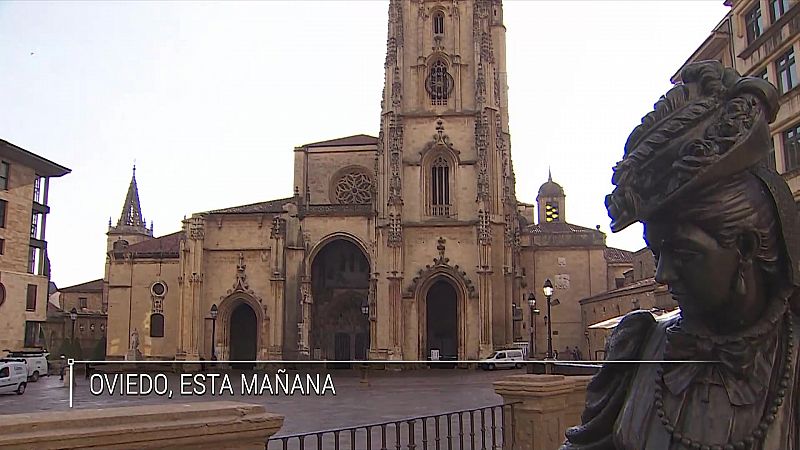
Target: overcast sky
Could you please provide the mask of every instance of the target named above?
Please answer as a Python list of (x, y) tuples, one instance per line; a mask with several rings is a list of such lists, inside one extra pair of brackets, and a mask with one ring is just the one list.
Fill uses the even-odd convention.
[[(143, 216), (155, 222), (156, 236), (180, 230), (183, 215), (292, 195), (293, 148), (302, 144), (361, 133), (377, 136), (386, 41), (388, 1), (303, 1), (234, 3), (150, 2), (0, 2), (0, 138), (73, 169), (71, 174), (51, 181), (47, 235), (53, 281), (62, 287), (102, 277), (108, 219), (118, 220), (135, 159)], [(669, 78), (696, 49), (728, 10), (721, 1), (504, 1), (505, 14), (512, 156), (517, 177), (517, 194), (520, 201), (534, 202), (538, 187), (546, 180), (548, 167), (567, 193), (566, 220), (586, 227), (601, 225), (610, 245), (635, 251), (644, 245), (639, 225), (612, 236), (602, 199), (611, 189), (611, 167), (621, 158), (626, 137), (670, 85)]]

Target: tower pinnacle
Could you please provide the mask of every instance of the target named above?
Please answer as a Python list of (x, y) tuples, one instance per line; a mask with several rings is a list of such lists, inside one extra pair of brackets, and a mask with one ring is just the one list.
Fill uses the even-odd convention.
[(146, 229), (146, 223), (142, 215), (141, 210), (138, 192), (138, 188), (135, 176), (136, 168), (134, 164), (133, 169), (133, 173), (120, 218), (117, 224), (117, 227), (125, 226)]

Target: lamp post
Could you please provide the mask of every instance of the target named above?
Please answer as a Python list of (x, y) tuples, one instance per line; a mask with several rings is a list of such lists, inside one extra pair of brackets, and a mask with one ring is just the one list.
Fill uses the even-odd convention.
[(528, 296), (528, 302), (530, 313), (529, 318), (530, 322), (529, 327), (529, 359), (534, 359), (535, 351), (535, 315), (539, 315), (539, 311), (536, 307), (536, 302), (535, 295), (531, 292)]
[(75, 323), (77, 318), (77, 311), (75, 307), (73, 307), (70, 312), (70, 317), (72, 324), (71, 340), (74, 342)]
[[(361, 378), (359, 383), (364, 385), (369, 386), (369, 382), (367, 376), (367, 369), (368, 365), (364, 362), (361, 366)], [(368, 300), (364, 300), (361, 305), (361, 311), (365, 318), (369, 319), (369, 304)]]
[(218, 313), (218, 308), (216, 304), (212, 304), (210, 311), (210, 315), (212, 320), (212, 362), (217, 360), (215, 348), (215, 326)]
[(543, 288), (543, 292), (546, 298), (547, 304), (547, 320), (548, 340), (547, 359), (553, 359), (552, 333), (552, 329), (551, 324), (552, 320), (551, 307), (551, 301), (554, 290), (552, 283), (548, 277), (545, 282)]

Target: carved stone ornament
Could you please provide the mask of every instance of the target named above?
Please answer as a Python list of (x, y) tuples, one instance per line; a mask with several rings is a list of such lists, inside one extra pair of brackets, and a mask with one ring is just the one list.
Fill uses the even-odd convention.
[(394, 214), (390, 213), (389, 217), (388, 232), (387, 243), (389, 247), (397, 247), (402, 245), (402, 223), (401, 219), (400, 214)]
[(238, 256), (238, 260), (236, 268), (236, 278), (234, 283), (232, 289), (228, 289), (225, 296), (220, 297), (220, 301), (237, 293), (244, 293), (255, 299), (260, 303), (261, 302), (261, 298), (255, 295), (254, 291), (250, 289), (247, 280), (246, 269), (246, 265), (244, 262), (244, 257), (242, 252), (239, 252)]
[(486, 111), (476, 113), (475, 124), (475, 142), (478, 155), (477, 199), (479, 201), (488, 201), (490, 188), (489, 184), (487, 146), (488, 146), (488, 119)]
[(492, 239), (491, 225), (490, 220), (490, 214), (481, 209), (478, 213), (478, 242), (483, 245), (487, 245), (491, 243)]
[(446, 243), (446, 239), (440, 237), (437, 241), (437, 250), (439, 254), (433, 261), (434, 265), (426, 265), (424, 269), (420, 269), (405, 292), (404, 298), (413, 297), (417, 289), (418, 284), (423, 281), (438, 273), (446, 273), (453, 277), (462, 281), (470, 298), (477, 298), (478, 295), (474, 285), (465, 272), (457, 265), (453, 266), (449, 264), (449, 258), (445, 257)]
[(401, 155), (403, 146), (403, 128), (402, 119), (398, 117), (393, 113), (389, 113), (389, 136), (390, 176), (388, 204), (393, 205), (402, 205), (402, 184), (400, 172)]
[(285, 238), (286, 230), (286, 220), (279, 217), (273, 217), (272, 224), (270, 234), (270, 239), (276, 239)]
[[(676, 450), (681, 449), (715, 449), (800, 450), (800, 332), (800, 288), (797, 208), (786, 181), (765, 163), (771, 147), (770, 125), (779, 109), (778, 90), (762, 78), (743, 77), (714, 60), (686, 65), (680, 76), (683, 83), (672, 87), (627, 139), (624, 156), (614, 169), (614, 191), (605, 200), (615, 233), (637, 221), (643, 222), (646, 240), (657, 261), (655, 280), (665, 285), (680, 308), (678, 316), (658, 323), (649, 311), (632, 311), (621, 320), (606, 344), (607, 361), (644, 361), (639, 364), (605, 364), (587, 387), (586, 404), (581, 425), (568, 429), (563, 449)], [(561, 290), (569, 285), (563, 273), (555, 279)]]
[(370, 204), (372, 200), (373, 182), (365, 169), (352, 169), (341, 174), (332, 186), (332, 200), (339, 204), (355, 205), (366, 204)]
[(189, 238), (196, 240), (200, 240), (204, 239), (204, 219), (197, 217), (193, 217), (189, 219)]
[(485, 71), (482, 62), (479, 62), (477, 67), (476, 84), (476, 100), (478, 104), (482, 104), (485, 102), (486, 88), (486, 84)]

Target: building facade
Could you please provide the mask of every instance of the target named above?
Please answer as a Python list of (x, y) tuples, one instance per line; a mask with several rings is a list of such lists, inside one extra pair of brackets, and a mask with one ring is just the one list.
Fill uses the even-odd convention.
[[(553, 352), (557, 351), (562, 358), (570, 354), (563, 351), (567, 348), (579, 348), (585, 356), (588, 350), (588, 342), (581, 314), (580, 300), (612, 289), (625, 272), (632, 268), (631, 255), (628, 251), (607, 247), (604, 234), (597, 229), (587, 228), (567, 222), (566, 207), (566, 196), (562, 187), (550, 178), (540, 187), (536, 200), (537, 222), (526, 223), (526, 214), (521, 217), (521, 247), (520, 264), (521, 286), (519, 300), (523, 307), (531, 354), (538, 358), (547, 356), (549, 338)], [(548, 278), (555, 288), (550, 315), (547, 311), (547, 300), (543, 293), (543, 285)], [(533, 293), (539, 314), (533, 311), (528, 301)], [(548, 321), (550, 321), (551, 335), (547, 333)]]
[[(510, 154), (503, 12), (500, 0), (438, 1), (391, 0), (389, 10), (385, 79), (378, 137), (358, 135), (295, 147), (293, 196), (285, 198), (194, 214), (183, 221), (181, 232), (155, 238), (142, 217), (134, 173), (119, 221), (108, 230), (108, 256), (104, 282), (108, 305), (108, 358), (123, 358), (137, 350), (148, 359), (274, 360), (279, 359), (375, 360), (478, 359), (523, 337), (527, 324), (518, 304), (533, 286), (552, 276), (565, 305), (552, 322), (564, 344), (580, 345), (584, 340), (577, 299), (608, 289), (609, 269), (602, 232), (566, 224), (562, 217), (537, 229), (532, 212), (536, 207), (517, 202)], [(540, 191), (539, 209), (564, 205), (563, 189), (547, 197)], [(555, 241), (561, 247), (551, 255), (533, 255)], [(559, 238), (565, 225), (570, 238)]]
[(45, 237), (46, 219), (49, 212), (48, 199), (50, 178), (63, 176), (71, 171), (67, 168), (0, 139), (0, 354), (16, 350), (42, 348), (45, 344), (44, 324), (47, 318), (49, 275), (49, 262), (47, 256), (47, 242)]
[[(709, 37), (684, 64), (705, 60), (721, 60), (724, 65), (735, 68), (740, 74), (764, 78), (777, 87), (780, 94), (780, 110), (775, 120), (770, 126), (773, 142), (773, 149), (769, 162), (787, 181), (794, 195), (796, 202), (800, 202), (800, 86), (800, 80), (796, 61), (800, 51), (800, 8), (797, 0), (727, 0), (725, 4), (731, 6), (731, 10), (715, 28)], [(680, 69), (672, 78), (673, 83), (679, 81)]]
[(100, 279), (64, 288), (58, 290), (58, 305), (48, 304), (47, 321), (45, 333), (47, 344), (47, 348), (54, 357), (62, 354), (79, 359), (101, 360), (105, 358), (107, 319), (107, 306), (104, 294), (104, 279)]

